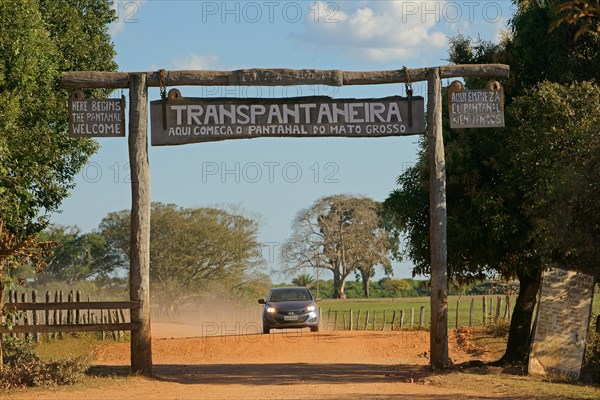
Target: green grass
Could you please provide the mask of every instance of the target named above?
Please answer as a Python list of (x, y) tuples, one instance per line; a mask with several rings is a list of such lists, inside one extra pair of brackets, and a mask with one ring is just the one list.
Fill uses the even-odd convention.
[[(350, 310), (352, 310), (353, 322), (353, 329), (356, 329), (357, 318), (359, 317), (359, 328), (364, 330), (367, 311), (369, 315), (368, 329), (372, 329), (374, 313), (376, 318), (375, 329), (380, 330), (383, 325), (385, 311), (386, 319), (386, 330), (390, 329), (394, 313), (396, 311), (395, 329), (399, 329), (401, 311), (404, 310), (404, 329), (411, 328), (411, 312), (414, 313), (412, 328), (418, 328), (421, 310), (422, 306), (424, 309), (423, 328), (428, 328), (430, 319), (430, 297), (418, 297), (416, 298), (369, 299), (330, 299), (321, 301), (320, 305), (323, 317), (322, 321), (326, 324), (333, 324), (335, 320), (335, 314), (337, 310), (338, 329), (342, 329), (344, 318), (348, 327), (350, 316)], [(469, 324), (469, 317), (471, 301), (474, 300), (472, 326), (483, 325), (483, 311), (482, 302), (484, 296), (461, 296), (458, 310), (459, 326), (465, 326)], [(449, 327), (453, 328), (456, 324), (456, 312), (458, 296), (449, 296), (448, 303)], [(495, 318), (497, 301), (498, 296), (494, 295), (486, 296), (488, 320)], [(500, 318), (504, 316), (506, 296), (502, 296)], [(512, 308), (516, 297), (512, 295), (509, 316), (512, 312)]]

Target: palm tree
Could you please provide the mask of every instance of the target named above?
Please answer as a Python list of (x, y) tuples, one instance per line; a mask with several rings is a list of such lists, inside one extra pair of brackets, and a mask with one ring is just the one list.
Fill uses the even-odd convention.
[(292, 281), (293, 284), (299, 286), (304, 286), (309, 287), (314, 281), (314, 277), (309, 274), (305, 273), (301, 273), (303, 274), (300, 274), (295, 278)]

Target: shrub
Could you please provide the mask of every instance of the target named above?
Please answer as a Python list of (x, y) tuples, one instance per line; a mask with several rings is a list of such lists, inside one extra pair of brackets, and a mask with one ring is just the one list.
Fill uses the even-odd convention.
[(81, 381), (90, 365), (91, 357), (87, 356), (81, 356), (55, 361), (44, 362), (35, 354), (33, 345), (28, 341), (7, 337), (4, 341), (3, 347), (5, 356), (4, 360), (5, 364), (3, 369), (0, 373), (0, 389), (6, 390), (20, 387), (33, 386), (47, 386), (71, 384)]

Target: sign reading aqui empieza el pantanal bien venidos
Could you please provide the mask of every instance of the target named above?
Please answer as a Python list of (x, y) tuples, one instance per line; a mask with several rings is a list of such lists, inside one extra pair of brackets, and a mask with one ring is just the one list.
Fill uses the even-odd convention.
[(378, 99), (332, 99), (328, 97), (311, 97), (278, 99), (200, 98), (177, 98), (173, 100), (159, 100), (151, 102), (151, 123), (152, 145), (176, 145), (197, 142), (243, 138), (266, 137), (311, 137), (324, 136), (369, 137), (420, 134), (424, 132), (424, 99), (417, 96), (409, 98), (395, 96)]
[(464, 89), (462, 85), (459, 81), (455, 81), (449, 86), (448, 93), (448, 97), (450, 126), (452, 129), (463, 128), (497, 128), (505, 126), (504, 113), (504, 99), (502, 86), (497, 81), (490, 81), (485, 89)]

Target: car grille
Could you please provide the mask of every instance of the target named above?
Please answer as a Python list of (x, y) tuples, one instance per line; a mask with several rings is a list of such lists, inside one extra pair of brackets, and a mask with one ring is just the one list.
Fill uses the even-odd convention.
[(302, 310), (287, 310), (283, 311), (279, 310), (278, 313), (284, 315), (297, 315), (302, 314), (305, 312), (302, 308)]
[(286, 321), (282, 318), (275, 318), (275, 319), (278, 323), (285, 324), (296, 324), (305, 322), (307, 320), (308, 316), (303, 316), (305, 317), (300, 317), (298, 320), (294, 321)]

